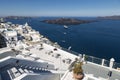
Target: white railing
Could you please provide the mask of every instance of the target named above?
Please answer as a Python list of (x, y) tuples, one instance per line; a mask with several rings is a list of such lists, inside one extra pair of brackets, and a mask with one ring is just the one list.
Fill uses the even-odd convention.
[(92, 74), (85, 74), (85, 76), (83, 80), (107, 80), (107, 79), (99, 77), (99, 78), (94, 77)]
[(65, 80), (66, 77), (69, 72), (69, 70), (67, 70), (64, 74), (60, 80)]
[(114, 62), (115, 61), (112, 57), (110, 60), (110, 61), (103, 59), (91, 56), (87, 55), (83, 56), (85, 57), (85, 61), (87, 61), (97, 64), (107, 67), (115, 69), (119, 69), (120, 67), (120, 63)]

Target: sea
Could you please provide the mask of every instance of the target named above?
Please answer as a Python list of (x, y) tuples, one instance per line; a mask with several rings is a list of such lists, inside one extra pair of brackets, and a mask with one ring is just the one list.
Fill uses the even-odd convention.
[(25, 24), (26, 22), (34, 29), (38, 31), (43, 35), (49, 39), (53, 42), (57, 42), (61, 47), (68, 49), (70, 46), (71, 48), (71, 50), (77, 52), (76, 55), (80, 54), (84, 54), (97, 57), (100, 58), (106, 59), (107, 60), (111, 60), (109, 59), (114, 58), (116, 62), (120, 62), (120, 20), (106, 20), (98, 19), (94, 17), (73, 17), (71, 18), (86, 20), (98, 20), (95, 22), (90, 23), (75, 25), (69, 25), (67, 30), (64, 27), (64, 25), (50, 24), (46, 24), (48, 23), (41, 22), (42, 20), (51, 19), (56, 19), (61, 17), (35, 17), (37, 18), (23, 19), (8, 19), (6, 20), (15, 24)]

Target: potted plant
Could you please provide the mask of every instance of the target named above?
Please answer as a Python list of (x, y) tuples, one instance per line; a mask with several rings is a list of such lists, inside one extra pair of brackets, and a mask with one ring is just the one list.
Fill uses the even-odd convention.
[(73, 76), (75, 80), (82, 80), (84, 77), (84, 75), (82, 67), (83, 63), (81, 62), (76, 62), (74, 65), (73, 72)]

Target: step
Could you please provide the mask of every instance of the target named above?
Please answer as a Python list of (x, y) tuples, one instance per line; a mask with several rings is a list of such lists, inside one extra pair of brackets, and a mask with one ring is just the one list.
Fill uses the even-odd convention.
[(21, 72), (19, 73), (24, 73), (23, 69), (21, 68), (17, 69)]
[(21, 75), (18, 70), (14, 67), (11, 69), (10, 69), (12, 72), (15, 78)]
[(26, 69), (23, 70), (27, 73), (28, 73), (30, 72)]

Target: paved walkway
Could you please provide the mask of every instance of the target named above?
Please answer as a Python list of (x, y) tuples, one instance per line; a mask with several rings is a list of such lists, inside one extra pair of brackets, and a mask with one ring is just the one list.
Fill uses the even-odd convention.
[[(108, 77), (108, 75), (107, 75), (110, 70), (107, 68), (101, 67), (103, 66), (99, 66), (95, 64), (86, 63), (88, 64), (83, 65), (84, 72), (87, 74), (92, 74), (90, 75), (94, 74), (92, 75), (99, 78), (101, 78), (99, 77), (107, 79)], [(114, 71), (112, 71), (112, 75), (110, 79), (111, 80), (120, 80), (120, 72)]]
[[(39, 50), (39, 47), (35, 46), (37, 47), (35, 48), (30, 49), (30, 51), (33, 55), (34, 54), (41, 59), (48, 62), (49, 63), (54, 64), (56, 68), (58, 68), (62, 70), (67, 70), (69, 65), (71, 65), (67, 63), (63, 63), (63, 60), (68, 59), (68, 58), (72, 60), (73, 62), (76, 56), (65, 51), (58, 49), (55, 51), (54, 52), (54, 47), (51, 46), (46, 44), (43, 44), (44, 48), (43, 46), (43, 49)], [(60, 56), (58, 57), (56, 57), (56, 54), (60, 54)], [(52, 53), (49, 52), (53, 51), (52, 52)]]

